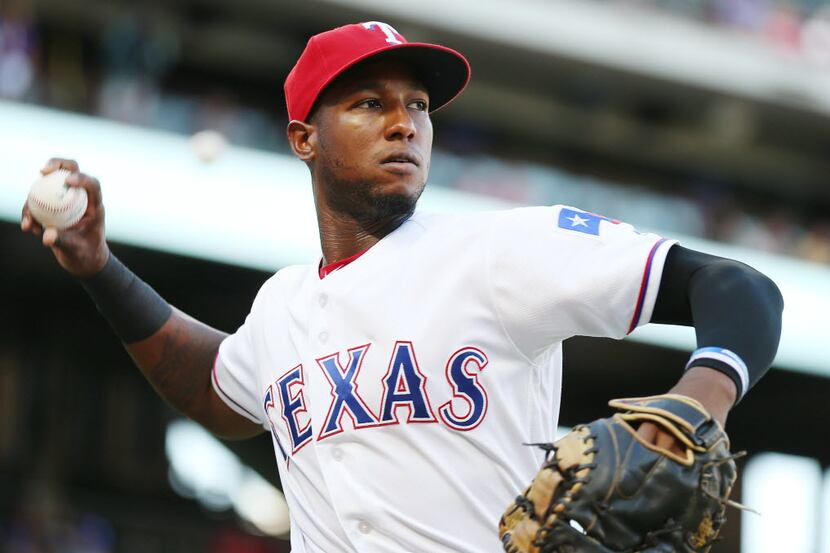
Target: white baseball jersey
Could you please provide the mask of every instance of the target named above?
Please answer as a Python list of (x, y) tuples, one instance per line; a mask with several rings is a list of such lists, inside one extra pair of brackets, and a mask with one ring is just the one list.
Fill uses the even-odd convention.
[(221, 344), (214, 371), (214, 388), (233, 410), (266, 428), (272, 435), (281, 480), (290, 510), (292, 550), (296, 553), (501, 552), (497, 529), (499, 516), (537, 472), (543, 457), (539, 449), (521, 444), (552, 441), (557, 427), (561, 388), (562, 340), (575, 335), (622, 337), (651, 317), (666, 254), (673, 243), (605, 218), (570, 207), (556, 206), (477, 214), (435, 215), (418, 213), (351, 263), (321, 278), (316, 265), (283, 268), (263, 285), (243, 326)]

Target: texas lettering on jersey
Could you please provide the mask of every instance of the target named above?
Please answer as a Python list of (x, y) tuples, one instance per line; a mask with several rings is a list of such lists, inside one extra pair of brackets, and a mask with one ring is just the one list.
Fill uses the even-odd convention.
[[(452, 430), (468, 431), (477, 427), (486, 416), (488, 405), (487, 393), (478, 377), (488, 364), (488, 356), (481, 350), (471, 346), (461, 348), (450, 355), (444, 371), (451, 397), (437, 408), (433, 408), (426, 386), (427, 376), (420, 370), (413, 343), (399, 340), (393, 347), (386, 372), (381, 378), (382, 396), (380, 403), (373, 409), (360, 395), (358, 377), (372, 344), (365, 344), (351, 348), (343, 355), (337, 351), (316, 360), (316, 367), (306, 369), (301, 363), (282, 374), (266, 391), (263, 403), (274, 433), (277, 420), (285, 426), (290, 442), (290, 455), (294, 455), (314, 439), (321, 441), (344, 431), (344, 417), (349, 416), (354, 430), (406, 423), (442, 423)], [(306, 370), (321, 370), (331, 387), (329, 408), (320, 429), (314, 429), (308, 416), (304, 390)], [(279, 445), (284, 458), (289, 457), (286, 449)], [(406, 410), (406, 420), (401, 420), (401, 410)]]

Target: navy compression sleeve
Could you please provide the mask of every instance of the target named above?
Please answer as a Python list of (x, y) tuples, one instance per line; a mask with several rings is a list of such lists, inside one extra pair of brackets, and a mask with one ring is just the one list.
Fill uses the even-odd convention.
[(119, 261), (111, 252), (107, 262), (99, 273), (89, 278), (80, 280), (81, 284), (93, 300), (99, 311), (105, 318), (122, 341), (127, 344), (137, 342), (150, 336), (159, 330), (171, 316), (172, 308), (163, 298)]
[(765, 373), (774, 359), (780, 339), (783, 301), (780, 291), (769, 278), (745, 264), (674, 245), (667, 256), (651, 322), (694, 326), (699, 349), (693, 354), (686, 368), (705, 366), (723, 372), (736, 383), (738, 402)]

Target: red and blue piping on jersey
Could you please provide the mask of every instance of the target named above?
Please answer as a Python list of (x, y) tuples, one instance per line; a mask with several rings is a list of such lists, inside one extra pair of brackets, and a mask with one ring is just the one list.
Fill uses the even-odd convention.
[(629, 326), (628, 333), (631, 333), (639, 325), (649, 284), (652, 266), (655, 254), (661, 245), (667, 241), (667, 239), (660, 239), (652, 247), (647, 258), (635, 309)]

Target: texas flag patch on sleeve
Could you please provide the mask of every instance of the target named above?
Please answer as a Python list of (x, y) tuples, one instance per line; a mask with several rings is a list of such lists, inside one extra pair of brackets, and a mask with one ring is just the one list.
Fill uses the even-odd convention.
[(605, 221), (614, 224), (619, 224), (619, 221), (614, 220), (595, 214), (566, 207), (562, 207), (559, 214), (558, 227), (563, 229), (592, 235), (599, 236), (600, 232), (600, 222)]

